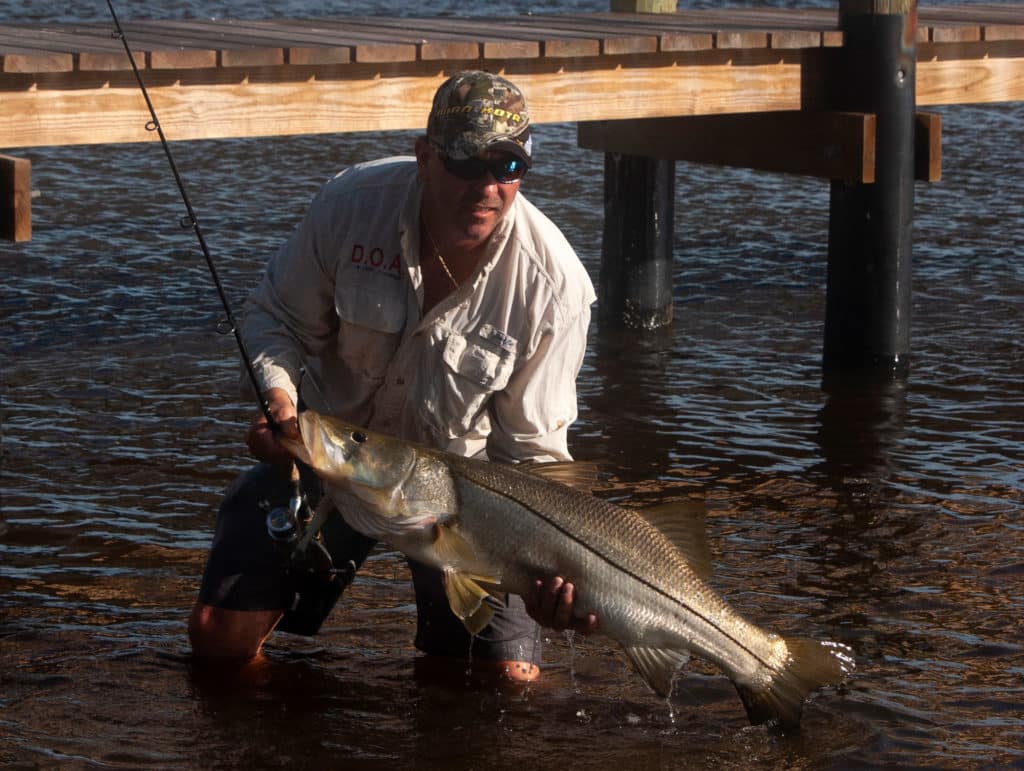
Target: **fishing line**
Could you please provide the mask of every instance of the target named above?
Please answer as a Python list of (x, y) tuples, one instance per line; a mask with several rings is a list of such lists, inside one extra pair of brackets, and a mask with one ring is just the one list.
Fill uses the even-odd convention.
[(261, 389), (252, 362), (240, 333), (232, 310), (210, 252), (157, 115), (123, 29), (119, 21), (111, 0), (106, 1), (115, 26), (113, 36), (121, 41), (149, 111), (151, 119), (145, 126), (147, 131), (156, 131), (161, 143), (186, 209), (187, 214), (179, 220), (180, 227), (192, 229), (197, 239), (226, 315), (226, 330), (224, 323), (218, 325), (218, 331), (225, 335), (229, 330), (233, 335), (257, 400), (270, 428), (276, 432), (279, 426), (270, 414), (269, 403), (261, 395)]
[[(292, 491), (287, 506), (270, 509), (265, 516), (265, 525), (268, 536), (286, 557), (286, 566), (300, 586), (294, 606), (286, 612), (276, 628), (306, 635), (316, 634), (329, 610), (347, 585), (354, 580), (356, 565), (351, 559), (342, 569), (335, 569), (331, 555), (323, 543), (320, 531), (331, 512), (320, 507), (312, 511), (303, 489), (303, 483), (297, 462), (291, 462), (289, 484)], [(262, 395), (259, 382), (210, 252), (147, 89), (111, 0), (106, 0), (115, 28), (113, 36), (121, 40), (151, 117), (145, 127), (147, 131), (156, 131), (173, 174), (187, 213), (178, 223), (184, 228), (191, 228), (196, 236), (226, 315), (225, 321), (218, 325), (218, 331), (225, 334), (230, 331), (233, 335), (256, 397), (269, 428), (277, 434), (281, 428), (271, 415), (268, 402)]]

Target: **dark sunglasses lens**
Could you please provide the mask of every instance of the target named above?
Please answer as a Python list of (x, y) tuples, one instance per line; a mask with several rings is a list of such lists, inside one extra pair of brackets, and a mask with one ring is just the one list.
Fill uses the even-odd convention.
[(473, 158), (461, 160), (456, 160), (443, 155), (442, 161), (447, 171), (455, 176), (465, 180), (474, 180), (484, 175), (488, 169), (486, 163), (479, 159)]
[(521, 160), (517, 158), (506, 158), (490, 163), (490, 170), (497, 181), (503, 183), (510, 183), (520, 179), (525, 175), (527, 168), (525, 163)]
[(477, 158), (456, 160), (446, 156), (442, 156), (443, 163), (447, 171), (455, 176), (465, 180), (477, 180), (489, 171), (496, 180), (501, 183), (510, 183), (522, 179), (527, 169), (526, 165), (522, 160), (515, 158), (509, 158), (487, 161)]

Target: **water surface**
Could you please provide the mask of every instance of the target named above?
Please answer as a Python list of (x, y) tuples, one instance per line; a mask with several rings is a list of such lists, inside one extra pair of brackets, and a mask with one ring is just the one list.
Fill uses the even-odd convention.
[[(629, 505), (704, 496), (716, 570), (712, 582), (739, 610), (781, 632), (831, 637), (855, 648), (860, 668), (845, 689), (820, 692), (807, 707), (801, 734), (782, 738), (748, 726), (733, 686), (710, 666), (694, 662), (678, 683), (670, 704), (650, 694), (607, 641), (550, 639), (542, 682), (501, 690), (423, 677), (413, 645), (414, 604), (404, 563), (387, 549), (376, 552), (317, 638), (273, 637), (264, 664), (240, 675), (206, 671), (192, 662), (185, 632), (221, 492), (249, 462), (242, 440), (254, 407), (238, 396), (235, 343), (214, 331), (222, 313), (192, 235), (176, 226), (182, 204), (156, 144), (19, 149), (33, 161), (34, 237), (28, 245), (1, 244), (2, 512), (0, 539), (0, 761), (19, 767), (207, 768), (306, 767), (540, 768), (881, 767), (991, 768), (1024, 765), (1024, 531), (1024, 378), (1024, 234), (1024, 167), (1018, 141), (1024, 110), (1017, 105), (944, 108), (944, 181), (917, 187), (911, 370), (907, 381), (873, 386), (846, 382), (824, 390), (821, 379), (828, 189), (823, 181), (680, 164), (677, 168), (675, 324), (639, 342), (595, 329), (580, 381), (581, 415), (570, 440), (577, 457), (599, 460), (609, 472), (602, 494)], [(174, 150), (230, 296), (239, 302), (322, 181), (346, 164), (411, 148), (413, 133), (174, 143)], [(602, 158), (576, 148), (573, 125), (539, 128), (539, 162), (523, 189), (566, 232), (596, 281), (600, 257)], [(158, 5), (125, 3), (122, 17), (268, 16), (265, 4), (174, 1)], [(101, 20), (105, 7), (59, 11), (50, 3), (0, 1), (0, 19)], [(366, 13), (369, 6), (292, 1), (273, 13)], [(494, 13), (563, 9), (565, 5), (504, 3)], [(455, 8), (439, 0), (415, 11), (438, 14)]]

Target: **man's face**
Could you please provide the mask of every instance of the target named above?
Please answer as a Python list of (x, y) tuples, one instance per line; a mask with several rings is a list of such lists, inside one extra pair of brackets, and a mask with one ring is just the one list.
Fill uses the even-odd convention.
[[(416, 152), (419, 171), (423, 185), (423, 213), (431, 233), (438, 240), (454, 244), (461, 249), (473, 250), (486, 242), (501, 219), (512, 205), (520, 185), (519, 181), (500, 183), (489, 170), (474, 179), (464, 179), (446, 169), (440, 150), (422, 138), (417, 140)], [(480, 157), (486, 161), (502, 160), (512, 157), (504, 151), (487, 151)]]

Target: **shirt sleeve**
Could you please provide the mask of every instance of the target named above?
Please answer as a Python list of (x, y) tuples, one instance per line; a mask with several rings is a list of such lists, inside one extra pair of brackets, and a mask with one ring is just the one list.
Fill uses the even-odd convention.
[(338, 321), (334, 306), (334, 274), (325, 264), (328, 221), (326, 196), (322, 190), (314, 200), (298, 228), (269, 261), (263, 278), (247, 301), (241, 331), (263, 392), (274, 387), (283, 388), (296, 404), (301, 369), (305, 360), (319, 354), (337, 338)]
[(589, 305), (585, 307), (560, 329), (544, 334), (531, 357), (516, 370), (505, 389), (494, 396), (491, 405), (492, 429), (487, 441), (487, 455), (492, 460), (502, 462), (535, 461), (572, 461), (567, 442), (568, 427), (578, 415), (576, 380), (585, 355), (590, 315)]

